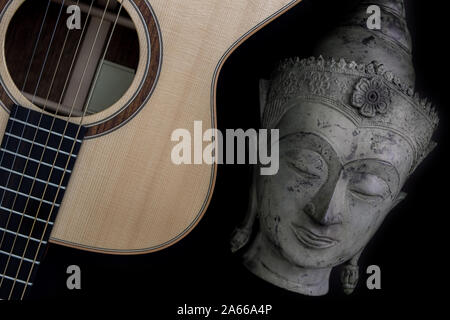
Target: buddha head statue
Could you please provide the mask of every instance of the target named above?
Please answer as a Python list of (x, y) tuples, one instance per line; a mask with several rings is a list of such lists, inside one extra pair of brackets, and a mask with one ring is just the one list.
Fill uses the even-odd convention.
[[(355, 289), (358, 279), (358, 258), (389, 212), (407, 195), (401, 190), (410, 175), (435, 146), (431, 139), (439, 121), (434, 108), (414, 91), (415, 74), (412, 63), (411, 42), (406, 22), (403, 0), (360, 1), (355, 10), (329, 36), (322, 39), (315, 49), (315, 57), (304, 59), (290, 59), (282, 62), (270, 81), (263, 81), (261, 86), (262, 124), (265, 129), (279, 129), (280, 170), (274, 176), (260, 176), (255, 174), (251, 191), (249, 209), (244, 223), (234, 232), (231, 243), (233, 251), (241, 251), (245, 266), (257, 276), (279, 287), (306, 295), (323, 295), (328, 292), (330, 272), (336, 266), (343, 265), (341, 279), (344, 290), (348, 295)], [(381, 30), (369, 30), (367, 26), (367, 7), (377, 4), (381, 10)]]

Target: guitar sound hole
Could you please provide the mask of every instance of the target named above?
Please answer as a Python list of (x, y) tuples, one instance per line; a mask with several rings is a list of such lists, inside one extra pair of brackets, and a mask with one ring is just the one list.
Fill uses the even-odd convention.
[(126, 93), (134, 79), (139, 60), (139, 43), (136, 29), (129, 15), (119, 2), (111, 0), (106, 8), (108, 0), (95, 0), (91, 9), (91, 0), (70, 1), (66, 0), (62, 7), (62, 0), (27, 0), (19, 8), (13, 17), (8, 27), (5, 45), (6, 65), (15, 84), (26, 98), (39, 107), (49, 112), (75, 117), (85, 115), (91, 115), (102, 111), (115, 103)]

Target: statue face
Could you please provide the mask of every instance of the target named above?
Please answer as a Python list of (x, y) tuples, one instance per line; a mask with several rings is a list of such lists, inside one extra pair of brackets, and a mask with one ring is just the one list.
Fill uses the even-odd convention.
[(400, 198), (399, 193), (411, 166), (411, 150), (402, 137), (384, 129), (358, 127), (346, 116), (323, 104), (303, 103), (290, 109), (279, 124), (280, 134), (280, 170), (276, 176), (261, 177), (257, 184), (260, 203), (259, 207), (261, 231), (283, 258), (292, 264), (307, 268), (322, 268), (335, 266), (348, 260), (364, 248), (389, 212)]

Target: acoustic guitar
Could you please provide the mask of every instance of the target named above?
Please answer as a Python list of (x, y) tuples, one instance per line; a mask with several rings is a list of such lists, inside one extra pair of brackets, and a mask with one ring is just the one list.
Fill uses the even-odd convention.
[(298, 3), (291, 0), (81, 0), (0, 0), (0, 131), (3, 138), (0, 151), (0, 299), (5, 300), (25, 299), (31, 289), (48, 242), (95, 252), (113, 254), (142, 254), (164, 249), (185, 237), (197, 224), (207, 209), (215, 184), (216, 164), (176, 165), (171, 161), (172, 131), (181, 128), (192, 130), (195, 121), (202, 121), (204, 130), (216, 127), (215, 109), (217, 80), (221, 69), (228, 56), (251, 35)]

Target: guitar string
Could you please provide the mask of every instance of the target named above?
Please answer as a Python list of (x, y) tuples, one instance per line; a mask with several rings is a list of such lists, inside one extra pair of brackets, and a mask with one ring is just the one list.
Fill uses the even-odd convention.
[[(67, 83), (72, 71), (80, 46), (87, 24), (94, 1), (92, 0), (88, 11), (86, 20), (81, 34), (71, 63), (63, 90), (61, 94), (61, 102), (64, 95)], [(44, 112), (47, 105), (49, 98), (59, 67), (65, 47), (70, 31), (71, 30), (67, 30), (66, 36), (63, 47), (59, 56), (57, 66), (53, 75), (51, 85), (46, 97), (46, 101), (44, 105)], [(39, 170), (39, 168), (42, 162), (44, 153), (48, 144), (48, 142), (56, 120), (56, 115), (53, 119), (45, 145), (43, 153), (41, 154), (41, 158), (39, 162), (38, 170), (36, 170), (36, 174), (34, 178), (33, 185), (31, 192), (32, 192)], [(18, 272), (20, 271), (20, 267), (25, 256), (28, 245), (32, 232), (32, 230), (27, 240), (27, 244), (23, 253), (21, 263), (19, 267)], [(37, 210), (34, 223), (37, 221), (37, 216), (41, 210)], [(27, 208), (29, 199), (28, 197), (27, 204), (24, 210), (24, 215)], [(56, 114), (58, 113), (60, 105), (59, 103), (56, 110)], [(11, 294), (14, 289), (12, 287)], [(41, 112), (41, 119), (43, 115)], [(51, 178), (51, 172), (49, 178)], [(15, 279), (17, 281), (17, 275)], [(77, 5), (79, 2), (77, 0)], [(51, 217), (51, 212), (49, 217)], [(24, 289), (26, 289), (26, 285)], [(45, 190), (44, 193), (45, 196)]]
[[(51, 1), (52, 0), (48, 0), (47, 6), (44, 15), (40, 28), (40, 30), (36, 39), (35, 43), (25, 77), (22, 87), (22, 91), (24, 91), (27, 83), (28, 78), (34, 59), (43, 29), (48, 13)], [(17, 155), (19, 150), (20, 144), (18, 144), (15, 153), (12, 163), (12, 169), (16, 160)], [(0, 162), (0, 167), (3, 167), (4, 156), (7, 153), (3, 152)], [(8, 134), (5, 139), (5, 148), (7, 148), (10, 138)], [(11, 171), (9, 171), (6, 186), (8, 186), (11, 178)], [(3, 243), (6, 232), (4, 232), (0, 241), (0, 249)], [(3, 204), (6, 191), (3, 192), (0, 204), (1, 205)], [(18, 108), (16, 108), (13, 115), (14, 119), (17, 116)], [(27, 113), (26, 121), (28, 121), (30, 114), (30, 109)], [(11, 132), (14, 127), (14, 122), (11, 126)], [(8, 221), (6, 227), (9, 223), (10, 217), (8, 217)], [(22, 131), (22, 137), (24, 132)]]
[[(52, 205), (51, 212), (53, 211), (66, 173), (70, 162), (70, 158), (73, 153), (74, 149), (76, 145), (76, 140), (72, 145), (68, 161), (66, 163), (64, 170), (63, 176), (60, 181), (55, 198)], [(123, 5), (123, 1), (122, 1), (115, 20), (111, 31), (101, 60), (99, 61), (103, 62), (105, 58), (113, 35), (117, 24), (117, 22), (120, 16)], [(28, 284), (38, 255), (47, 227), (48, 227), (49, 219), (48, 219), (45, 226), (43, 235), (41, 237), (37, 252), (36, 252), (26, 283)], [(83, 120), (86, 115), (90, 101), (92, 97), (92, 91), (85, 105), (85, 108), (78, 127), (77, 132), (75, 136), (78, 136), (82, 127)], [(93, 86), (95, 86), (99, 76), (98, 72), (93, 82)], [(102, 23), (107, 9), (109, 4), (109, 0), (108, 1), (105, 10), (102, 17)], [(26, 287), (25, 287), (22, 293), (22, 300), (25, 293)], [(75, 105), (75, 101), (71, 108), (73, 109)], [(67, 121), (66, 125), (69, 123)]]
[[(70, 30), (67, 31), (63, 46), (63, 47), (59, 56), (57, 66), (53, 75), (50, 87), (48, 91), (43, 109), (45, 112), (49, 98), (59, 67), (64, 51), (70, 31)], [(73, 58), (71, 66), (69, 69), (68, 75), (70, 76), (74, 62), (76, 58), (83, 35), (85, 30), (86, 24), (85, 23), (76, 49)], [(43, 113), (41, 113), (40, 117), (35, 133), (30, 150), (33, 148), (38, 131), (40, 129), (40, 125), (43, 118)], [(22, 177), (25, 173), (28, 165), (28, 161), (30, 154), (29, 154), (22, 173)], [(40, 167), (43, 157), (43, 153), (41, 157), (36, 171), (38, 174)], [(54, 117), (52, 123), (50, 127), (50, 131), (52, 132), (55, 121)], [(92, 0), (91, 5), (88, 12), (89, 17), (91, 9), (92, 8), (92, 4), (94, 0)], [(57, 114), (59, 110), (59, 104), (56, 110)], [(48, 140), (50, 134), (47, 138), (46, 145), (47, 147)], [(78, 4), (79, 0), (75, 3)], [(65, 87), (63, 91), (65, 91)], [(37, 177), (37, 173), (35, 177)]]
[[(58, 21), (57, 21), (54, 28), (49, 46), (47, 50), (37, 83), (35, 87), (35, 91), (31, 103), (33, 103), (42, 77), (45, 66), (47, 62), (50, 49), (53, 43), (55, 33), (58, 25)], [(23, 130), (22, 130), (15, 154), (14, 153), (14, 158), (11, 169), (13, 169), (16, 163), (17, 155), (19, 152), (22, 141), (24, 135), (26, 130), (26, 126), (24, 126)], [(25, 168), (22, 174), (19, 185), (18, 190), (20, 190), (22, 183), (23, 175), (25, 174), (28, 163), (28, 158), (30, 157), (33, 145), (32, 144), (25, 164)], [(15, 199), (9, 214), (8, 220), (6, 226), (6, 230), (9, 225), (10, 219), (14, 210), (16, 200)], [(31, 111), (32, 110), (28, 109), (26, 121), (24, 122), (28, 122)], [(59, 15), (61, 15), (63, 6), (65, 0), (64, 0), (60, 10)], [(30, 70), (31, 64), (28, 69), (26, 78), (27, 78)], [(36, 137), (38, 129), (36, 132), (33, 142)], [(11, 177), (11, 172), (9, 172), (9, 178)], [(24, 92), (25, 85), (22, 90)], [(8, 187), (9, 179), (7, 185), (5, 186)], [(37, 46), (35, 46), (34, 53)], [(7, 135), (9, 141), (9, 135)], [(6, 189), (4, 193), (6, 195)], [(42, 119), (42, 114), (40, 119)], [(2, 240), (3, 243), (4, 236)], [(2, 243), (0, 243), (1, 248)]]
[[(53, 75), (50, 87), (46, 97), (46, 101), (44, 105), (44, 111), (45, 109), (52, 89), (61, 61), (70, 31), (68, 30), (65, 37), (64, 44), (59, 56), (57, 66)], [(66, 80), (66, 85), (70, 76), (84, 33), (85, 32), (87, 23), (92, 7), (94, 1), (92, 1), (87, 14), (87, 18), (83, 27), (83, 30), (80, 36), (72, 61), (71, 65), (69, 69), (68, 76)], [(16, 276), (14, 280), (13, 286), (10, 293), (11, 298), (15, 285), (17, 279), (23, 262), (36, 221), (40, 211), (40, 207), (36, 212), (35, 220), (33, 221), (33, 225), (24, 250), (22, 256)], [(56, 117), (54, 117), (45, 143), (44, 149), (41, 155), (40, 161), (35, 175), (31, 189), (31, 193), (34, 188), (35, 180), (38, 174), (43, 158), (46, 149), (55, 123)], [(29, 200), (28, 198), (25, 206), (24, 213), (25, 215), (28, 205)], [(66, 86), (65, 85), (61, 97), (61, 101), (64, 94)], [(23, 293), (24, 294), (27, 288), (27, 285), (25, 285)], [(59, 104), (56, 110), (56, 114), (59, 112)], [(49, 179), (51, 179), (52, 171), (49, 176)], [(46, 190), (44, 190), (43, 197), (45, 196)], [(50, 211), (49, 220), (51, 217), (51, 213)], [(41, 120), (43, 114), (41, 112)], [(40, 248), (39, 246), (38, 251), (39, 253)], [(78, 5), (79, 1), (75, 4)], [(34, 260), (33, 266), (35, 262)]]
[[(43, 64), (40, 73), (38, 82), (36, 86), (35, 93), (40, 82), (48, 57), (51, 48), (53, 44), (54, 37), (56, 33), (57, 28), (60, 16), (62, 15), (62, 8), (63, 10), (65, 0), (64, 0), (60, 8), (59, 14), (53, 30), (49, 45), (47, 49)], [(7, 262), (3, 271), (1, 274), (0, 287), (2, 286), (7, 270), (15, 244), (17, 240), (18, 233), (17, 231), (10, 254), (8, 256)], [(13, 213), (14, 209), (17, 199), (19, 193), (16, 193), (9, 214), (8, 220), (2, 239), (2, 243), (0, 243), (0, 248), (3, 243), (5, 234), (8, 229), (10, 220)], [(17, 148), (17, 151), (15, 155), (14, 160), (12, 164), (13, 169), (17, 158), (17, 154), (20, 148), (21, 143), (27, 126), (24, 126), (21, 135)], [(25, 171), (21, 177), (19, 186), (18, 191), (20, 189)], [(28, 109), (27, 118), (27, 122), (31, 112)], [(32, 149), (30, 148), (29, 154), (27, 158), (29, 158), (31, 154)], [(44, 29), (42, 24), (40, 32)], [(35, 96), (33, 96), (32, 102), (33, 104)], [(36, 51), (36, 47), (35, 45), (34, 54)], [(30, 63), (29, 70), (32, 68)], [(22, 223), (23, 216), (22, 214), (21, 221)], [(4, 194), (8, 191), (5, 189)], [(44, 19), (43, 24), (46, 23)], [(20, 228), (20, 224), (18, 230), (18, 232)], [(48, 11), (47, 7), (46, 14)], [(25, 82), (24, 88), (26, 84)]]
[[(109, 6), (110, 0), (108, 0), (104, 10), (98, 30), (85, 67), (82, 78), (81, 78), (77, 94), (73, 104), (68, 118), (66, 122), (66, 126), (63, 135), (64, 136), (71, 118), (83, 80), (93, 52), (100, 30), (102, 24), (103, 24), (106, 13)], [(78, 141), (75, 140), (71, 148), (68, 159), (64, 168), (63, 175), (59, 183), (56, 195), (52, 204), (51, 211), (49, 212), (53, 212), (63, 182), (72, 156), (76, 145)], [(33, 271), (35, 263), (47, 229), (50, 221), (50, 216), (49, 216), (46, 223), (45, 227), (38, 246), (38, 250), (35, 254), (32, 266), (27, 278), (26, 284), (22, 292), (21, 300), (23, 299), (26, 289), (28, 283)], [(123, 1), (121, 1), (121, 4), (117, 14), (104, 51), (102, 58), (100, 61), (103, 62), (105, 58), (113, 36), (123, 5)], [(88, 100), (85, 106), (75, 137), (78, 136), (83, 126), (82, 125), (85, 116), (86, 116), (88, 109), (88, 105), (90, 101), (91, 95)], [(98, 72), (93, 82), (94, 87), (98, 79)], [(61, 147), (62, 139), (59, 148), (57, 154), (59, 153)], [(43, 204), (41, 199), (40, 206)], [(48, 180), (46, 187), (48, 187)]]
[(43, 28), (45, 24), (45, 21), (47, 17), (51, 2), (51, 0), (49, 0), (47, 4), (46, 10), (44, 16), (43, 21), (40, 27), (40, 30), (38, 34), (38, 37), (33, 50), (31, 60), (27, 69), (27, 71), (22, 89), (22, 91), (24, 91), (31, 69), (33, 61), (34, 58), (36, 53), (40, 38), (42, 34)]
[[(64, 0), (61, 6), (57, 20), (54, 27), (49, 45), (47, 49), (43, 64), (40, 73), (35, 89), (35, 94), (33, 95), (32, 102), (33, 103), (41, 79), (47, 62), (49, 53), (51, 48), (53, 44), (54, 37), (56, 33), (57, 28), (60, 16), (61, 16), (64, 5)], [(14, 247), (21, 225), (23, 219), (23, 215), (22, 215), (18, 229), (17, 233), (16, 233), (12, 248), (10, 254), (8, 255), (8, 259), (3, 272), (1, 281), (0, 286), (3, 282), (11, 257)], [(7, 224), (4, 230), (8, 230), (10, 220), (13, 213), (16, 202), (17, 201), (18, 193), (16, 193), (14, 199), (9, 215)], [(24, 125), (21, 135), (17, 148), (17, 151), (19, 151), (20, 147), (26, 128)], [(20, 179), (18, 190), (19, 193), (21, 187), (26, 168), (25, 169)], [(31, 147), (28, 155), (26, 164), (28, 163), (28, 159), (31, 155), (32, 149)], [(30, 110), (29, 108), (28, 113), (27, 122), (30, 114)], [(15, 159), (12, 164), (12, 168), (14, 169)], [(16, 159), (17, 154), (14, 158)], [(29, 191), (32, 192), (32, 190)]]

